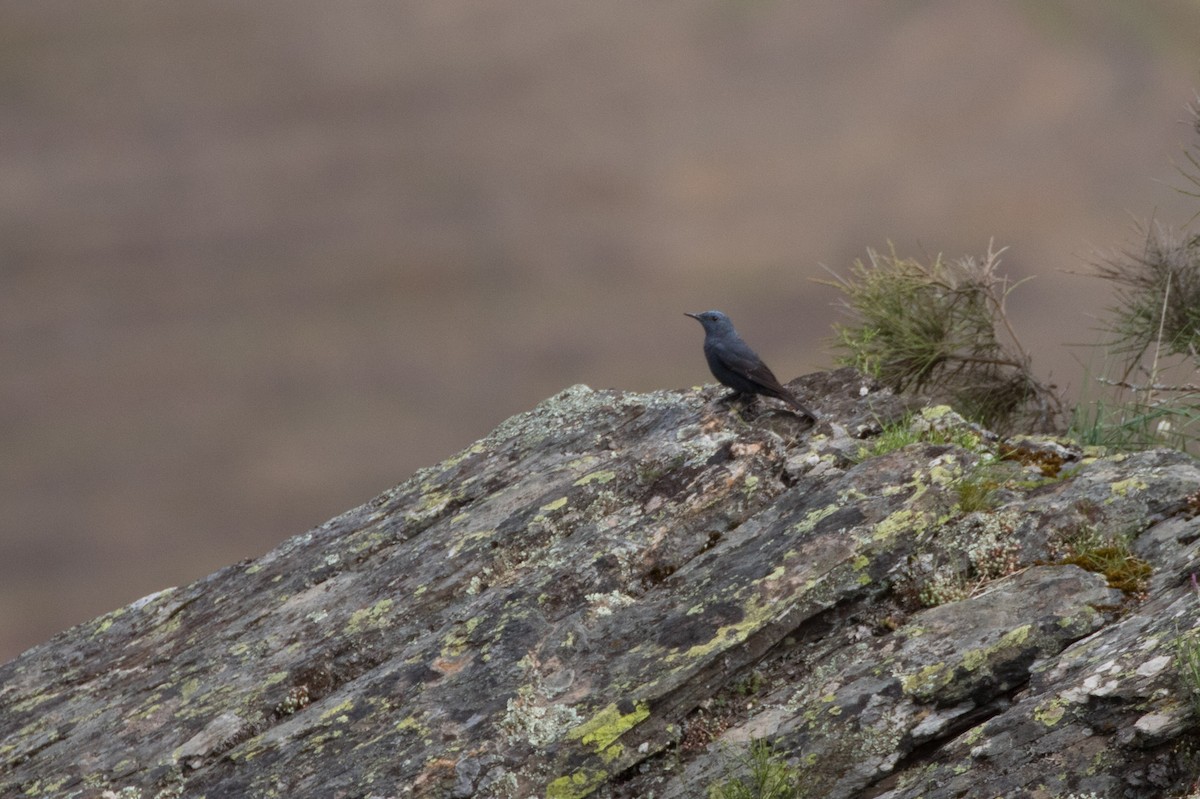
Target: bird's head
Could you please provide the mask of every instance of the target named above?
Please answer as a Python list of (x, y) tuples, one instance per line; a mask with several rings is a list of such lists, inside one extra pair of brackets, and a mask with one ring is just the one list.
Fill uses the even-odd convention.
[(700, 322), (706, 332), (719, 332), (733, 329), (732, 323), (728, 316), (721, 312), (716, 310), (711, 310), (700, 313), (685, 313), (685, 315), (695, 319)]

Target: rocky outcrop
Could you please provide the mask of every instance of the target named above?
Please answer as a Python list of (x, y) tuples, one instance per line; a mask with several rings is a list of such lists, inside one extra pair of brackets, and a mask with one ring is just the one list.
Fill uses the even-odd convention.
[[(1200, 771), (1195, 698), (1200, 679), (1183, 665), (1200, 623), (1200, 601), (1191, 582), (1200, 536), (1200, 465), (1174, 450), (1103, 456), (1061, 442), (1000, 440), (939, 408), (909, 418), (904, 402), (844, 369), (799, 380), (792, 387), (822, 415), (814, 427), (765, 401), (742, 410), (719, 403), (716, 389), (635, 394), (575, 387), (510, 420), (466, 451), (255, 560), (230, 567), (186, 587), (161, 592), (62, 634), (0, 668), (0, 796), (391, 797), (703, 797), (737, 781), (751, 741), (762, 738), (800, 796), (858, 797), (1061, 796), (1147, 797), (1186, 793)], [(885, 427), (893, 450), (876, 444)]]

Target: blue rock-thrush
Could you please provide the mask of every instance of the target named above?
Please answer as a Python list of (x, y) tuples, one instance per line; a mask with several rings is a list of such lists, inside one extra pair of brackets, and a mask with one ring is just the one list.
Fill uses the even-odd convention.
[(773, 373), (762, 360), (740, 337), (728, 316), (719, 311), (712, 310), (701, 313), (684, 313), (700, 322), (705, 331), (704, 351), (710, 370), (719, 382), (733, 389), (735, 393), (730, 399), (757, 394), (776, 398), (786, 403), (801, 415), (815, 421), (816, 416), (783, 387)]

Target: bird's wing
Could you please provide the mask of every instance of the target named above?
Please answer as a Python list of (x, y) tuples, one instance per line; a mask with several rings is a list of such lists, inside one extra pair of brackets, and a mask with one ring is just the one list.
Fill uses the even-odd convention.
[(779, 381), (757, 354), (743, 341), (739, 339), (717, 342), (713, 348), (720, 361), (728, 367), (751, 380), (764, 386), (773, 389), (781, 388)]

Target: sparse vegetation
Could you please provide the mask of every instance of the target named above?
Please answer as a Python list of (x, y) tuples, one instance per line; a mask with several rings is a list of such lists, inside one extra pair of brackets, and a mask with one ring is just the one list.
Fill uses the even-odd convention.
[(1148, 354), (1155, 358), (1180, 355), (1195, 358), (1200, 340), (1200, 235), (1179, 232), (1157, 222), (1142, 228), (1143, 245), (1139, 251), (1123, 251), (1097, 264), (1097, 275), (1116, 286), (1116, 304), (1110, 308), (1106, 328), (1113, 336), (1110, 344), (1115, 351), (1130, 355), (1124, 377), (1128, 377), (1137, 369)]
[(1200, 633), (1194, 630), (1185, 633), (1176, 640), (1176, 665), (1184, 688), (1189, 696), (1194, 712), (1200, 717)]
[(896, 423), (885, 426), (878, 435), (872, 438), (869, 446), (865, 445), (859, 448), (858, 455), (858, 460), (865, 460), (870, 457), (878, 456), (902, 449), (921, 440), (921, 436), (910, 427), (911, 415)]
[(868, 249), (868, 262), (856, 261), (848, 277), (836, 276), (833, 284), (844, 293), (844, 306), (855, 322), (835, 327), (837, 345), (847, 353), (839, 360), (873, 375), (894, 390), (914, 393), (947, 403), (986, 426), (1006, 432), (1017, 428), (1039, 431), (1057, 429), (1062, 405), (1052, 388), (1037, 381), (1030, 368), (1031, 360), (1006, 317), (1005, 304), (1009, 294), (1016, 286), (996, 272), (1002, 251), (990, 246), (985, 256), (945, 260), (939, 254), (930, 264), (899, 256), (893, 248), (888, 254)]
[(1194, 383), (1195, 372), (1200, 366), (1200, 235), (1178, 232), (1156, 222), (1143, 229), (1143, 244), (1138, 251), (1125, 251), (1106, 257), (1096, 265), (1097, 275), (1115, 285), (1116, 300), (1101, 323), (1109, 338), (1104, 347), (1116, 359), (1112, 370), (1117, 376), (1103, 375), (1096, 381), (1106, 388), (1106, 397), (1078, 405), (1073, 415), (1071, 430), (1081, 441), (1123, 449), (1137, 449), (1163, 444), (1194, 451), (1200, 429), (1200, 387)]
[(1129, 594), (1140, 594), (1145, 591), (1152, 569), (1149, 563), (1135, 556), (1131, 551), (1127, 540), (1123, 536), (1102, 535), (1089, 529), (1066, 542), (1067, 554), (1060, 562), (1064, 564), (1072, 564), (1093, 572), (1103, 574), (1111, 587)]
[(990, 513), (977, 512), (967, 514), (952, 524), (941, 544), (935, 549), (915, 555), (897, 575), (898, 594), (905, 601), (923, 607), (932, 607), (968, 598), (978, 593), (991, 582), (1015, 573), (1022, 567), (1019, 545), (1015, 535), (1020, 518), (1009, 512), (999, 511)]
[(951, 566), (946, 566), (930, 575), (927, 579), (917, 587), (916, 594), (919, 604), (924, 607), (934, 607), (963, 600), (971, 596), (975, 588), (975, 584), (969, 579), (967, 575)]
[[(1001, 250), (990, 245), (985, 256), (948, 260), (939, 255), (928, 261), (868, 249), (868, 261), (856, 261), (847, 276), (835, 275), (831, 284), (840, 289), (852, 323), (835, 326), (836, 344), (844, 353), (839, 360), (875, 376), (892, 389), (948, 403), (968, 417), (998, 431), (1054, 432), (1065, 422), (1071, 435), (1082, 443), (1130, 451), (1164, 445), (1192, 451), (1200, 450), (1200, 386), (1194, 377), (1200, 366), (1200, 234), (1152, 222), (1141, 229), (1141, 245), (1098, 258), (1094, 274), (1115, 287), (1115, 301), (1100, 320), (1105, 339), (1100, 345), (1109, 366), (1086, 384), (1102, 386), (1100, 396), (1082, 400), (1066, 415), (1055, 389), (1034, 378), (1029, 354), (1021, 344), (1005, 312), (1008, 295), (1019, 285), (998, 274)], [(1200, 138), (1185, 153), (1183, 194), (1200, 199)], [(1200, 135), (1200, 107), (1190, 107), (1196, 132)]]
[[(1077, 414), (1073, 429), (1099, 443), (1129, 449), (1166, 444), (1194, 452), (1200, 436), (1200, 387), (1194, 379), (1200, 364), (1200, 234), (1154, 222), (1143, 226), (1140, 249), (1121, 251), (1098, 260), (1095, 273), (1115, 286), (1116, 300), (1101, 324), (1109, 339), (1105, 344), (1116, 357), (1116, 379), (1106, 374), (1097, 381), (1108, 388), (1112, 399), (1108, 404), (1097, 402)], [(1186, 164), (1178, 170), (1188, 185), (1179, 190), (1185, 195), (1200, 199), (1200, 136), (1185, 153)], [(1200, 135), (1200, 109), (1194, 104), (1189, 107), (1196, 133)]]
[(1004, 477), (997, 464), (989, 460), (982, 460), (973, 466), (967, 469), (961, 477), (954, 482), (953, 487), (955, 491), (959, 510), (964, 513), (990, 510), (994, 507), (996, 492), (1003, 485)]
[(734, 682), (732, 687), (734, 692), (743, 697), (751, 697), (758, 693), (763, 686), (765, 681), (763, 674), (757, 670), (752, 670)]
[(1179, 408), (1161, 404), (1147, 405), (1135, 395), (1122, 402), (1119, 397), (1110, 400), (1100, 399), (1080, 403), (1074, 408), (1068, 434), (1082, 444), (1088, 446), (1099, 446), (1122, 451), (1134, 451), (1162, 445), (1167, 445), (1187, 450), (1190, 436), (1180, 432), (1190, 430), (1198, 416), (1193, 409)]
[(860, 448), (858, 455), (859, 461), (899, 450), (914, 443), (951, 444), (970, 451), (977, 451), (981, 448), (983, 431), (976, 431), (958, 415), (951, 412), (939, 414), (936, 409), (928, 409), (920, 414), (908, 414), (896, 423), (883, 427), (880, 433), (871, 440), (871, 445)]
[(683, 725), (681, 738), (678, 743), (678, 751), (687, 757), (705, 749), (735, 722), (736, 713), (729, 703), (717, 700), (707, 707), (699, 708), (687, 717)]
[(802, 795), (800, 789), (800, 771), (787, 763), (768, 741), (761, 739), (754, 739), (747, 752), (736, 759), (735, 767), (730, 771), (737, 771), (737, 775), (731, 774), (720, 782), (710, 786), (708, 790), (708, 799), (797, 799)]
[[(1195, 714), (1200, 717), (1200, 630), (1192, 629), (1181, 634), (1175, 641), (1175, 665), (1183, 690), (1188, 696)], [(1200, 585), (1197, 581), (1197, 576), (1193, 573), (1190, 578), (1193, 595), (1200, 603)]]
[[(843, 291), (844, 306), (856, 322), (835, 327), (836, 343), (846, 353), (839, 360), (873, 375), (893, 389), (948, 403), (973, 420), (998, 431), (1050, 432), (1060, 428), (1064, 414), (1058, 394), (1032, 376), (1031, 361), (1006, 317), (1005, 302), (1016, 285), (996, 273), (1002, 251), (989, 247), (986, 257), (945, 260), (939, 255), (930, 263), (869, 250), (867, 263), (856, 261), (849, 277), (837, 277), (833, 284)], [(1101, 344), (1113, 366), (1093, 382), (1103, 387), (1102, 396), (1076, 404), (1066, 421), (1069, 434), (1084, 444), (1131, 450), (1163, 445), (1190, 450), (1200, 441), (1200, 387), (1193, 378), (1200, 365), (1200, 234), (1185, 234), (1156, 223), (1145, 228), (1142, 248), (1106, 257), (1096, 267), (1097, 275), (1115, 285), (1117, 300), (1101, 323), (1109, 338)], [(873, 455), (922, 439), (894, 427), (877, 438)], [(1200, 174), (1189, 177), (1200, 186)]]

